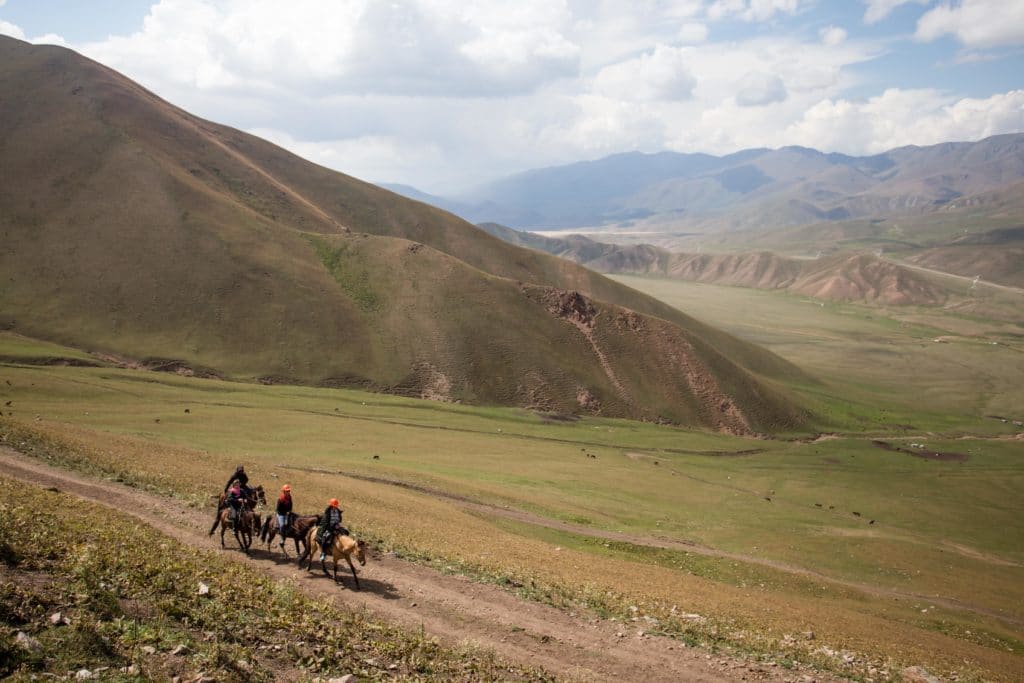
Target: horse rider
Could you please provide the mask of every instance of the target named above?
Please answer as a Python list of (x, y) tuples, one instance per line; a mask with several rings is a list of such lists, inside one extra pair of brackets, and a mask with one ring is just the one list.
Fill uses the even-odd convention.
[(243, 464), (239, 464), (236, 468), (235, 472), (232, 474), (224, 488), (224, 492), (227, 493), (233, 483), (237, 482), (239, 485), (245, 499), (250, 497), (251, 490), (248, 486), (248, 477), (245, 471)]
[(245, 500), (243, 491), (241, 486), (236, 480), (227, 491), (225, 502), (232, 510), (231, 517), (232, 521), (237, 520), (241, 508)]
[(284, 484), (281, 489), (281, 493), (277, 501), (276, 512), (280, 537), (280, 546), (283, 548), (285, 544), (286, 531), (290, 528), (290, 517), (292, 516), (293, 504), (291, 493), (291, 488), (289, 484)]
[(342, 511), (339, 506), (339, 501), (335, 498), (331, 498), (321, 520), (317, 535), (317, 540), (321, 548), (320, 561), (326, 560), (326, 552), (332, 545), (335, 535), (349, 535), (349, 531), (345, 528), (341, 526), (342, 518)]

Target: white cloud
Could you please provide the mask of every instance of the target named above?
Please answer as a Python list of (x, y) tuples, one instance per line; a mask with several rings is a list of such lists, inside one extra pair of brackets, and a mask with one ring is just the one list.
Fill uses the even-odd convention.
[(980, 48), (1024, 44), (1024, 3), (1019, 0), (963, 0), (957, 5), (943, 4), (930, 10), (919, 19), (915, 36), (918, 40), (931, 41), (948, 34), (955, 36), (958, 41), (967, 47)]
[(830, 46), (835, 46), (845, 41), (848, 35), (847, 31), (841, 27), (833, 26), (828, 26), (820, 30), (819, 33), (823, 44)]
[[(277, 0), (163, 0), (152, 7), (139, 33), (83, 46), (88, 55), (142, 78), (169, 80), (202, 89), (263, 87), (270, 84), (283, 89), (336, 92), (481, 96), (531, 91), (547, 81), (578, 73), (579, 48), (562, 33), (570, 16), (561, 3), (538, 0), (525, 0), (511, 7), (497, 0), (475, 4), (469, 9), (454, 0), (398, 0), (386, 3), (367, 0), (339, 0), (329, 3), (306, 0), (291, 2), (285, 12)], [(166, 58), (173, 53), (176, 73), (168, 73)]]
[(17, 25), (1, 20), (0, 21), (0, 34), (22, 40), (25, 40), (25, 35), (23, 30)]
[(689, 67), (690, 55), (689, 48), (675, 48), (659, 44), (653, 51), (602, 69), (594, 80), (594, 92), (623, 100), (649, 101), (666, 100), (686, 100), (692, 96), (696, 81)]
[(908, 144), (927, 145), (953, 140), (974, 140), (1016, 130), (1024, 107), (1024, 90), (1016, 90), (983, 98), (954, 98), (935, 90), (903, 90), (894, 88), (865, 101), (823, 100), (805, 112), (804, 116), (785, 131), (785, 138), (813, 147), (859, 154), (880, 152)]
[(787, 13), (792, 14), (798, 11), (801, 5), (801, 0), (715, 0), (707, 9), (707, 16), (714, 21), (734, 16), (745, 21), (753, 21), (762, 22), (773, 18), (776, 13)]
[(756, 72), (752, 72), (745, 75), (739, 82), (739, 89), (736, 95), (736, 103), (741, 106), (761, 106), (785, 100), (787, 96), (787, 92), (783, 80), (776, 75)]
[(684, 44), (697, 44), (705, 42), (708, 36), (709, 32), (707, 25), (699, 22), (687, 22), (682, 25), (679, 30), (678, 35), (679, 40)]
[(931, 0), (865, 0), (868, 6), (864, 18), (865, 23), (872, 24), (879, 22), (886, 17), (896, 8), (908, 3), (925, 4)]

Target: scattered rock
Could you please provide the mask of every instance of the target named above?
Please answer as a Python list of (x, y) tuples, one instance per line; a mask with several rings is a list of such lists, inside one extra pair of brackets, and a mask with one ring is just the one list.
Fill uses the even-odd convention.
[(348, 674), (340, 677), (336, 677), (328, 679), (328, 683), (358, 683), (358, 678), (352, 674)]
[(18, 631), (15, 638), (15, 644), (19, 647), (30, 652), (36, 652), (41, 651), (42, 647), (38, 640), (37, 640), (23, 631)]
[(183, 644), (179, 644), (169, 653), (172, 656), (186, 655), (189, 651), (189, 648)]
[(79, 670), (75, 673), (75, 680), (87, 680), (93, 678), (93, 673), (89, 670), (84, 668)]
[(210, 589), (208, 585), (201, 581), (198, 584), (197, 594), (202, 595), (209, 595)]
[(245, 660), (240, 659), (235, 661), (235, 667), (239, 670), (243, 672), (250, 672), (252, 668), (249, 662)]
[[(129, 665), (118, 670), (124, 674), (130, 676), (134, 676), (138, 674), (138, 668), (133, 664)], [(178, 681), (172, 679), (172, 683), (180, 683), (180, 678), (176, 677)]]
[(56, 626), (59, 625), (70, 625), (70, 620), (60, 612), (56, 612), (49, 617), (50, 623)]
[(155, 655), (157, 651), (155, 647), (150, 645), (146, 645), (141, 648), (143, 652), (149, 655)]
[(941, 680), (933, 675), (922, 667), (916, 666), (904, 668), (902, 672), (902, 677), (905, 683), (941, 683)]

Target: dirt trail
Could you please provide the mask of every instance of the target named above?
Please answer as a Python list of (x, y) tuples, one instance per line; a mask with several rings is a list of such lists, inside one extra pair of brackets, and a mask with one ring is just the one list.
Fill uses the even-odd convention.
[[(642, 680), (646, 682), (671, 681), (710, 682), (744, 680), (775, 681), (800, 680), (801, 673), (717, 655), (665, 638), (640, 635), (636, 627), (573, 615), (542, 605), (523, 601), (498, 588), (447, 575), (385, 555), (372, 557), (361, 571), (362, 592), (349, 590), (316, 573), (299, 572), (293, 560), (255, 550), (246, 558), (232, 542), (225, 554), (280, 579), (295, 579), (301, 589), (312, 595), (331, 597), (350, 609), (363, 609), (382, 618), (416, 629), (452, 645), (468, 643), (492, 649), (502, 658), (544, 668), (571, 680), (601, 681)], [(0, 475), (52, 488), (125, 512), (179, 541), (201, 548), (220, 549), (217, 536), (209, 537), (210, 510), (195, 510), (176, 500), (147, 493), (116, 483), (100, 480), (50, 466), (5, 447), (0, 447)], [(845, 680), (815, 672), (812, 678), (822, 683)]]

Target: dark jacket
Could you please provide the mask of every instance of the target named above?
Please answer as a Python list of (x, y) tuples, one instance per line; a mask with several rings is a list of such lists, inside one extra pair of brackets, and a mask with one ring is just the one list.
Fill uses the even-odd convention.
[(233, 482), (238, 481), (243, 491), (247, 488), (248, 478), (247, 474), (243, 471), (236, 471), (228, 481), (224, 488), (225, 493), (230, 488)]
[(277, 500), (276, 514), (281, 515), (285, 515), (292, 512), (293, 506), (291, 495), (288, 493), (282, 493)]
[(319, 528), (321, 532), (329, 530), (333, 532), (341, 525), (342, 515), (342, 511), (338, 508), (328, 506), (325, 511), (321, 520)]

